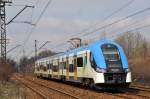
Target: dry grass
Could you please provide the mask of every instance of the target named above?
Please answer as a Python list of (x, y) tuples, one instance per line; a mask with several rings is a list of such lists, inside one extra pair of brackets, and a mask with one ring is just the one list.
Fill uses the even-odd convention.
[(0, 86), (0, 99), (28, 99), (26, 97), (27, 95), (26, 94), (25, 87), (19, 84), (18, 84), (11, 82), (7, 82), (4, 84), (1, 83)]
[(138, 81), (148, 83), (150, 82), (150, 58), (136, 58), (134, 59), (130, 59), (129, 62), (133, 77), (134, 81)]

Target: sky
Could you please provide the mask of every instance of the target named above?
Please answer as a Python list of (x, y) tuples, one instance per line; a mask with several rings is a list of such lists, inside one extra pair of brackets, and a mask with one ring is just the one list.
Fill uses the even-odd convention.
[[(51, 50), (57, 52), (62, 52), (67, 50), (70, 45), (66, 42), (70, 39), (74, 37), (79, 37), (86, 41), (95, 41), (99, 39), (106, 33), (106, 39), (113, 39), (117, 35), (136, 28), (139, 27), (150, 24), (150, 10), (129, 18), (125, 20), (111, 26), (102, 29), (91, 34), (91, 32), (101, 27), (116, 21), (146, 8), (150, 7), (150, 0), (52, 0), (45, 12), (40, 19), (36, 25), (34, 25), (37, 21), (42, 11), (49, 1), (50, 0), (12, 0), (12, 6), (7, 6), (6, 8), (7, 18), (7, 22), (10, 20), (26, 5), (34, 6), (34, 8), (28, 8), (24, 11), (11, 23), (7, 27), (7, 36), (10, 40), (7, 46), (8, 50), (17, 45), (22, 45), (8, 54), (7, 56), (13, 59), (17, 60), (24, 55), (30, 57), (34, 55), (34, 40), (38, 40), (37, 44), (39, 48), (46, 40), (51, 42), (44, 46), (42, 50)], [(150, 27), (138, 30), (134, 30), (142, 33), (147, 39), (150, 39), (150, 33), (149, 35)], [(22, 21), (31, 22), (32, 24), (21, 23)]]

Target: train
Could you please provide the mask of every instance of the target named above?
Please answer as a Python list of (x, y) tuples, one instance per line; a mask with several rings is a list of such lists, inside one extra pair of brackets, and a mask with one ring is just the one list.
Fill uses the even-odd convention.
[(127, 58), (123, 49), (120, 45), (115, 42), (111, 40), (105, 40), (100, 40), (88, 45), (77, 48), (61, 53), (48, 57), (36, 60), (35, 65), (35, 70), (34, 72), (37, 77), (42, 77), (50, 79), (57, 79), (61, 81), (66, 82), (80, 83), (85, 86), (89, 86), (91, 88), (100, 88), (121, 87), (129, 87), (130, 83), (132, 82), (131, 75), (131, 71), (130, 71)]

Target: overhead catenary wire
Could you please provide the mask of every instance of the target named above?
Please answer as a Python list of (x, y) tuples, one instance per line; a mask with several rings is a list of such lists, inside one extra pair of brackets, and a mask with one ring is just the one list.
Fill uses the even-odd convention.
[[(26, 44), (30, 38), (36, 27), (42, 17), (51, 3), (52, 3), (52, 0), (49, 0), (46, 5), (43, 9), (38, 18), (34, 24), (34, 28), (33, 26), (30, 31), (27, 36), (27, 37), (23, 42), (23, 47), (24, 45), (23, 50), (24, 48), (26, 45)], [(31, 51), (31, 53), (32, 53), (32, 52)], [(28, 56), (28, 55), (27, 54), (27, 56)]]
[[(110, 18), (114, 15), (118, 13), (132, 4), (135, 0), (132, 0), (128, 2), (127, 3), (120, 7), (118, 7), (120, 8), (116, 10), (107, 16), (103, 19), (104, 21), (102, 22), (104, 22)], [(98, 25), (100, 23), (98, 22), (94, 24), (85, 29), (78, 33), (72, 36), (75, 36), (79, 34), (81, 34), (85, 32)]]
[(98, 28), (90, 32), (82, 34), (84, 35), (82, 36), (86, 36), (98, 31), (111, 26), (118, 23), (128, 19), (129, 18), (130, 18), (137, 15), (147, 11), (150, 10), (150, 7), (148, 7), (144, 9), (134, 13), (125, 17), (115, 21), (111, 23)]
[(132, 26), (132, 25), (136, 24), (136, 25), (142, 22), (143, 23), (149, 19), (149, 17), (146, 17), (140, 20), (137, 20), (134, 22), (125, 26), (118, 28), (120, 29), (116, 29), (112, 31), (111, 30), (112, 35), (108, 35), (108, 39), (109, 38), (114, 35), (114, 36), (118, 34), (113, 34), (115, 33), (119, 30), (122, 30)]
[[(113, 12), (105, 18), (104, 18), (104, 21), (105, 21), (115, 14), (123, 10), (124, 8), (128, 7), (131, 4), (134, 2), (134, 0), (129, 1), (128, 3), (127, 3), (121, 7)], [(84, 33), (84, 31), (87, 31), (89, 28), (85, 29), (84, 31), (74, 34), (69, 35), (68, 38), (73, 37), (78, 35), (80, 35)], [(64, 41), (63, 39), (58, 41)], [(65, 41), (65, 42), (67, 42)], [(86, 32), (85, 32), (86, 33)], [(83, 35), (84, 36), (84, 35)], [(66, 36), (65, 37), (66, 37)]]
[[(150, 24), (146, 25), (145, 25), (132, 29), (122, 32), (121, 33), (116, 35), (117, 36), (121, 35), (123, 33), (132, 32), (136, 30), (139, 30), (150, 27)], [(60, 47), (64, 46), (65, 43), (63, 41), (63, 43), (56, 45), (51, 49), (57, 48), (61, 48)]]
[[(127, 3), (120, 7), (118, 8), (120, 9), (117, 9), (103, 19), (105, 22), (107, 20), (114, 15), (118, 13), (132, 4), (135, 0), (132, 0), (128, 2)], [(74, 34), (68, 35), (67, 34), (68, 38), (72, 37), (83, 34), (83, 33), (88, 31), (90, 29), (98, 24), (99, 23), (96, 23), (92, 25), (85, 29), (81, 30), (82, 31)], [(61, 41), (63, 40), (58, 40)]]
[[(145, 25), (132, 29), (129, 30), (122, 33), (130, 33), (131, 32), (140, 30), (146, 28), (150, 27), (150, 24), (146, 25)], [(115, 37), (112, 38), (116, 39), (114, 38), (118, 36), (121, 36), (123, 34), (121, 33), (118, 34), (117, 33)]]
[(30, 37), (34, 31), (37, 25), (42, 17), (49, 6), (51, 4), (52, 0), (49, 0), (48, 2), (42, 11), (40, 15), (34, 24), (36, 25), (33, 27), (32, 28), (28, 35), (27, 34), (27, 38), (24, 40), (24, 44), (23, 45), (25, 46), (27, 42), (30, 38)]
[[(102, 27), (96, 28), (98, 29), (96, 29), (91, 32), (86, 33), (85, 35), (85, 32), (83, 36), (85, 36), (91, 34), (92, 33), (100, 30), (104, 28), (103, 27), (106, 28), (120, 22), (125, 20), (129, 18), (144, 12), (150, 9), (150, 8), (146, 8), (146, 9), (139, 11), (133, 14), (126, 17), (113, 22), (113, 23), (108, 24)], [(88, 34), (88, 33), (89, 33), (89, 34)]]
[[(110, 14), (106, 17), (104, 18), (104, 22), (105, 21), (111, 17), (112, 16), (121, 11), (133, 3), (135, 0), (130, 0), (130, 1), (124, 4), (123, 6), (119, 7), (120, 8), (116, 10)], [(81, 34), (82, 33), (85, 31), (89, 30), (91, 27), (91, 26), (89, 27), (83, 30), (82, 30)], [(36, 4), (40, 3), (39, 2), (39, 0), (37, 0)], [(72, 34), (74, 35), (69, 35), (71, 36), (75, 36), (77, 34)], [(92, 25), (93, 28), (96, 24), (97, 25), (97, 23), (93, 25)], [(62, 44), (64, 44), (63, 42)], [(61, 45), (60, 43), (59, 45)], [(69, 36), (69, 38), (70, 38), (70, 37)], [(57, 46), (57, 45), (56, 44), (56, 46)], [(31, 53), (32, 53), (32, 52), (31, 51)]]

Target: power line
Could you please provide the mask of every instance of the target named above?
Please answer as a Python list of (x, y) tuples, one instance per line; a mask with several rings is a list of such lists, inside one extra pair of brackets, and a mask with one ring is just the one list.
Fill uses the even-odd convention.
[(27, 37), (24, 41), (24, 47), (26, 43), (29, 39), (31, 35), (34, 31), (37, 25), (45, 12), (50, 4), (51, 4), (52, 0), (49, 0), (48, 2), (41, 13), (36, 22), (34, 23), (35, 25), (31, 30), (27, 36)]
[[(136, 0), (132, 0), (128, 2), (122, 6), (118, 9), (113, 12), (103, 19), (105, 22), (107, 20), (114, 15), (119, 12), (126, 8), (134, 2)], [(80, 35), (87, 31), (91, 28), (97, 25), (99, 23), (95, 23), (95, 24), (85, 29), (78, 33), (69, 35), (70, 36), (67, 38), (71, 38), (69, 37)], [(59, 39), (59, 41), (60, 41), (60, 40)], [(61, 41), (62, 41), (62, 40), (61, 39)]]
[[(146, 25), (132, 29), (127, 31), (121, 33), (136, 31), (134, 30), (140, 30), (141, 29), (150, 27), (150, 23), (149, 25)], [(50, 48), (51, 50), (55, 48), (59, 48), (65, 45), (67, 43), (63, 42), (57, 45), (53, 46), (53, 48)], [(26, 56), (29, 56), (35, 52), (33, 51), (32, 51)], [(122, 34), (118, 34), (116, 36), (120, 35)]]
[[(135, 28), (124, 32), (123, 33), (127, 33), (139, 30), (150, 27), (150, 24), (146, 25), (144, 25), (140, 27)], [(117, 34), (116, 35), (116, 36), (120, 36), (122, 33), (120, 34), (121, 33)]]
[[(101, 27), (87, 34), (87, 33), (82, 36), (84, 36), (88, 35), (99, 30), (113, 25), (120, 22), (125, 20), (131, 17), (135, 16), (144, 12), (150, 10), (150, 7), (146, 8), (137, 12), (134, 13), (130, 15), (125, 17), (125, 18), (120, 19), (111, 23)], [(58, 45), (60, 46), (62, 44), (64, 44), (62, 43), (60, 44)], [(59, 41), (60, 41), (60, 40), (59, 39)]]
[[(117, 13), (118, 13), (132, 4), (135, 0), (132, 0), (128, 2), (122, 6), (121, 7), (110, 14), (103, 19), (104, 21), (102, 22), (104, 22)], [(89, 30), (89, 29), (94, 27), (99, 24), (99, 23), (100, 22), (96, 23), (93, 25), (81, 31), (80, 34), (81, 34)], [(73, 35), (75, 36), (79, 34), (78, 32), (77, 34)]]
[[(150, 6), (149, 8), (147, 8), (137, 12), (126, 17), (113, 22), (109, 24), (103, 26), (94, 30), (88, 34), (87, 33), (82, 36), (84, 36), (88, 35), (94, 32), (98, 31), (102, 29), (113, 25), (120, 22), (125, 20), (129, 18), (144, 12), (148, 10), (150, 10)], [(135, 0), (131, 1), (133, 2)], [(78, 34), (79, 34), (79, 33), (78, 32)], [(71, 36), (72, 36), (72, 35), (71, 34)]]
[[(115, 15), (117, 13), (123, 10), (125, 8), (132, 4), (135, 0), (132, 0), (128, 2), (122, 6), (120, 8), (116, 10), (106, 17), (106, 18), (104, 18), (104, 21), (105, 21), (108, 19), (112, 16)], [(82, 32), (81, 33), (83, 33), (84, 31), (87, 31), (89, 28), (87, 28), (88, 29), (82, 30)], [(38, 4), (39, 3), (39, 0), (37, 0), (36, 4)], [(92, 26), (93, 27), (98, 24), (97, 23)], [(74, 34), (69, 36), (75, 36), (76, 34), (75, 35)], [(90, 27), (91, 28), (91, 27)], [(62, 43), (63, 44), (63, 43)]]
[[(127, 25), (115, 30), (111, 31), (111, 33), (114, 33), (119, 30), (122, 30), (135, 24), (137, 25), (139, 23), (143, 22), (144, 24), (145, 20), (146, 22), (148, 18), (149, 20), (149, 17), (145, 17), (147, 18), (144, 18), (140, 20), (136, 20), (136, 21), (132, 23)], [(109, 37), (113, 36), (114, 35), (109, 35)]]
[(92, 31), (85, 34), (84, 32), (83, 36), (86, 36), (92, 33), (96, 32), (100, 30), (111, 26), (115, 24), (125, 20), (129, 18), (137, 15), (147, 11), (150, 10), (150, 7), (149, 7), (147, 8), (146, 8), (137, 12), (134, 13), (121, 19), (115, 21), (111, 23), (98, 28)]
[[(150, 23), (149, 25), (146, 25), (132, 29), (124, 32), (120, 32), (122, 33), (116, 35), (117, 36), (121, 35), (123, 33), (130, 32), (137, 30), (141, 30), (141, 29), (150, 27)], [(63, 45), (67, 43), (61, 43), (53, 47), (53, 49), (56, 48), (58, 48), (63, 46), (65, 46)]]
[[(121, 11), (133, 3), (135, 0), (132, 0), (128, 2), (122, 6), (118, 9), (111, 13), (111, 14), (104, 18), (104, 21), (108, 20), (110, 17)], [(69, 35), (68, 39), (69, 38), (73, 36), (81, 35), (82, 34), (88, 30), (96, 25), (97, 25), (97, 23), (95, 24), (94, 25), (87, 28), (78, 33)], [(63, 40), (58, 40), (61, 41)]]

